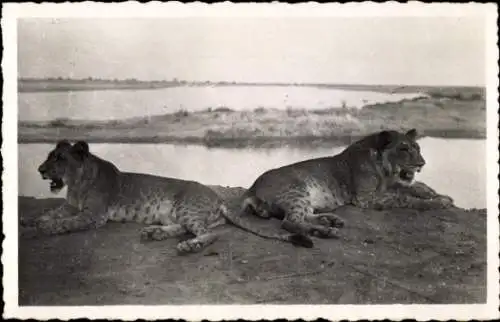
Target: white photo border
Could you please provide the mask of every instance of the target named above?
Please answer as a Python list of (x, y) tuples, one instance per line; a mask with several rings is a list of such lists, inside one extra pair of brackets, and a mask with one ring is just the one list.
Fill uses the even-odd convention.
[[(445, 3), (426, 4), (417, 2), (402, 4), (394, 2), (378, 3), (369, 2), (341, 4), (337, 3), (321, 4), (311, 2), (292, 5), (278, 2), (261, 4), (224, 2), (215, 4), (170, 2), (164, 3), (155, 1), (144, 4), (129, 1), (124, 3), (101, 3), (93, 2), (56, 4), (52, 3), (13, 3), (3, 4), (2, 35), (4, 47), (2, 63), (2, 70), (4, 82), (3, 95), (2, 153), (4, 170), (2, 177), (3, 187), (3, 232), (5, 236), (2, 256), (4, 293), (3, 298), (5, 303), (4, 318), (33, 319), (42, 320), (56, 318), (63, 320), (82, 318), (120, 319), (125, 320), (145, 319), (150, 320), (165, 318), (193, 320), (266, 319), (298, 319), (311, 320), (319, 318), (334, 320), (382, 319), (449, 320), (489, 319), (498, 317), (499, 297), (499, 224), (498, 137), (498, 70), (497, 8), (496, 4), (465, 3), (461, 4)], [(18, 236), (17, 217), (18, 210), (17, 97), (17, 19), (31, 17), (61, 18), (78, 17), (169, 17), (190, 16), (195, 17), (208, 16), (212, 17), (229, 16), (362, 16), (381, 16), (453, 16), (476, 15), (484, 16), (487, 43), (486, 58), (487, 92), (487, 190), (487, 303), (464, 305), (285, 305), (202, 305), (124, 306), (19, 307), (18, 302)]]

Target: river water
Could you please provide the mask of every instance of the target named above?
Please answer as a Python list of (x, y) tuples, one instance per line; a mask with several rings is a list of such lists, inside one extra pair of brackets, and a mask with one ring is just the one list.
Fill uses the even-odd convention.
[(195, 87), (184, 86), (168, 88), (145, 90), (116, 90), (45, 92), (20, 93), (18, 97), (19, 120), (26, 121), (49, 120), (60, 118), (102, 120), (133, 117), (171, 113), (181, 110), (197, 111), (222, 107), (230, 108), (234, 110), (252, 110), (259, 107), (282, 109), (293, 108), (316, 109), (348, 107), (359, 107), (380, 102), (393, 102), (424, 95), (420, 93), (388, 93), (365, 91), (342, 90), (326, 88), (283, 86), (207, 86)]
[[(207, 184), (249, 187), (260, 174), (269, 169), (306, 159), (333, 155), (341, 151), (344, 147), (334, 148), (318, 148), (310, 149), (286, 147), (270, 149), (217, 149), (191, 145), (153, 144), (91, 144), (90, 148), (92, 152), (116, 164), (121, 170), (154, 174), (198, 181)], [(416, 179), (426, 183), (441, 193), (450, 195), (455, 200), (457, 205), (465, 208), (476, 207), (481, 208), (486, 207), (486, 140), (452, 139), (423, 138), (419, 142), (427, 164)], [(53, 197), (49, 190), (48, 182), (42, 180), (36, 169), (54, 146), (47, 144), (19, 144), (19, 195), (41, 197)], [(57, 196), (64, 197), (65, 189)]]

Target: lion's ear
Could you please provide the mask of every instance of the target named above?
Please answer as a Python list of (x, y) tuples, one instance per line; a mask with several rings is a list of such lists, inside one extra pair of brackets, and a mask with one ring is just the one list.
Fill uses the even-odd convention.
[(71, 147), (71, 145), (69, 141), (67, 140), (63, 140), (59, 141), (56, 145), (56, 149), (66, 148)]
[(379, 133), (376, 138), (376, 145), (377, 149), (382, 150), (386, 148), (392, 141), (393, 139), (393, 133), (390, 131), (386, 131), (384, 130)]
[(406, 133), (406, 135), (407, 137), (414, 141), (415, 141), (418, 135), (417, 131), (416, 129), (412, 129), (410, 130)]
[(79, 160), (83, 160), (89, 153), (89, 147), (87, 142), (81, 141), (77, 141), (72, 147), (71, 151)]

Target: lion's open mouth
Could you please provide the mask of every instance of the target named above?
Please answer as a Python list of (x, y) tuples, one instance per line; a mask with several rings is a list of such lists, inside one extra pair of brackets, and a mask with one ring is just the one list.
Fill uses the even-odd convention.
[(401, 170), (399, 175), (400, 179), (405, 180), (403, 181), (411, 182), (414, 180), (415, 176), (415, 171), (411, 170)]
[(414, 181), (416, 172), (420, 172), (422, 167), (412, 167), (410, 168), (402, 169), (399, 174), (400, 179), (407, 182), (412, 182)]
[(64, 184), (63, 180), (59, 179), (52, 179), (50, 183), (50, 188), (51, 192), (57, 192), (61, 190), (64, 186)]
[(51, 178), (50, 175), (44, 172), (45, 173), (41, 173), (41, 175), (43, 180), (51, 180), (50, 183), (50, 188), (51, 192), (55, 192), (56, 193), (60, 191), (65, 185), (63, 180), (59, 178)]

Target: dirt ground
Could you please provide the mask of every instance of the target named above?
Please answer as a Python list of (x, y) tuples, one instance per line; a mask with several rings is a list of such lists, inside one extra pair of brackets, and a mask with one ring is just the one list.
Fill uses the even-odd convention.
[[(335, 240), (315, 239), (315, 247), (311, 249), (297, 248), (289, 244), (265, 240), (230, 226), (222, 229), (225, 233), (222, 238), (202, 253), (182, 256), (177, 255), (175, 248), (177, 240), (154, 242), (141, 242), (139, 237), (140, 224), (110, 223), (98, 230), (36, 239), (19, 239), (19, 305), (203, 304), (366, 304), (417, 303), (422, 304), (445, 303), (486, 303), (486, 210), (471, 211), (455, 210), (421, 212), (402, 210), (388, 212), (368, 211), (347, 207), (336, 213), (346, 220), (342, 238)], [(19, 197), (19, 212), (25, 216), (36, 216), (44, 209), (57, 206), (63, 199), (39, 199)], [(242, 189), (218, 189), (234, 207)], [(278, 227), (279, 221), (248, 217), (257, 225)]]

